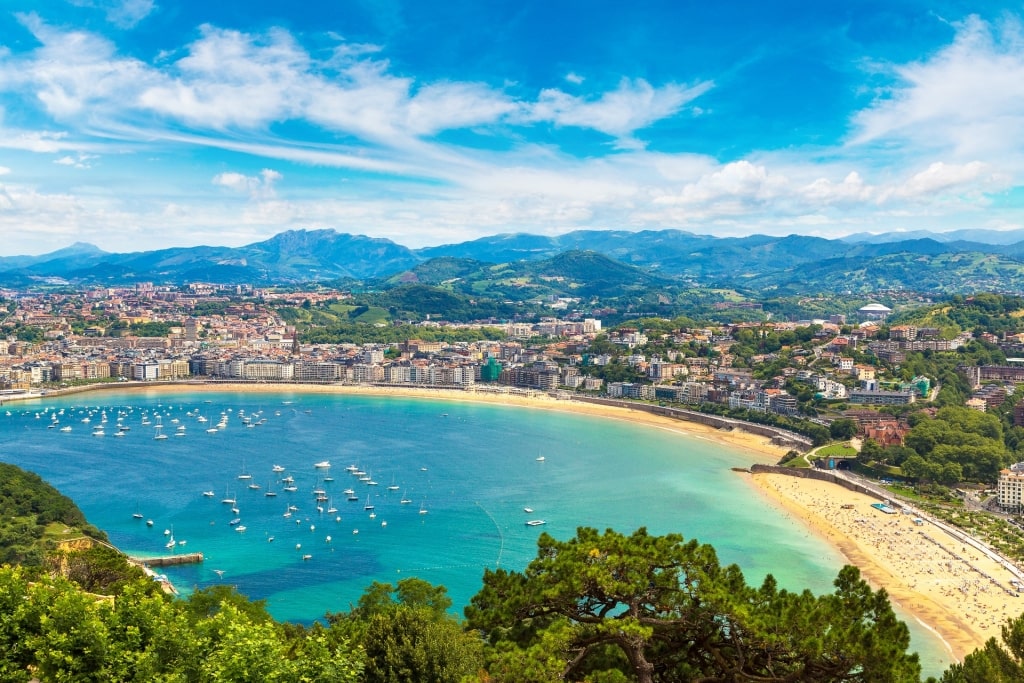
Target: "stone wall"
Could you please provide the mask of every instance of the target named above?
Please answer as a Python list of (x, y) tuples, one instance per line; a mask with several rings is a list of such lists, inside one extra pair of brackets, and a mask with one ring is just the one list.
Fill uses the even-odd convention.
[(758, 464), (754, 464), (748, 470), (753, 474), (761, 473), (778, 474), (796, 477), (813, 479), (838, 485), (855, 492), (862, 493), (877, 499), (882, 500), (876, 492), (855, 482), (837, 476), (826, 470), (821, 470), (813, 468), (795, 468)]

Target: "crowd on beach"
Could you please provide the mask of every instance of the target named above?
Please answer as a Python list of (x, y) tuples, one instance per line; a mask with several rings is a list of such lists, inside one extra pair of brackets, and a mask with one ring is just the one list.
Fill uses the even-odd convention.
[(945, 640), (958, 658), (994, 637), (998, 638), (1001, 626), (1024, 611), (1024, 601), (1019, 596), (1017, 578), (1000, 563), (969, 544), (964, 544), (925, 520), (906, 514), (887, 514), (871, 506), (873, 498), (829, 483), (769, 474), (752, 477), (756, 484), (824, 538), (840, 549), (850, 562), (857, 565), (870, 583), (886, 589), (893, 601), (931, 627)]

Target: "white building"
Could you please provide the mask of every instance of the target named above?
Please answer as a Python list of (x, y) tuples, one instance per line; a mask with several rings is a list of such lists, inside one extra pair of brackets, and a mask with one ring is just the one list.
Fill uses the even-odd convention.
[(998, 504), (1004, 511), (1022, 512), (1022, 502), (1024, 502), (1024, 462), (1014, 464), (1008, 469), (1001, 470), (997, 486)]

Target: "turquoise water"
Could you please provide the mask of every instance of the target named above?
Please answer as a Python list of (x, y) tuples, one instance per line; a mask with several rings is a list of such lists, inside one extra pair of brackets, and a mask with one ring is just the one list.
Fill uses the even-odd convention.
[[(252, 598), (265, 599), (275, 618), (306, 623), (351, 606), (372, 580), (393, 582), (412, 575), (444, 586), (460, 608), (477, 592), (484, 567), (523, 568), (536, 554), (536, 539), (542, 531), (569, 539), (580, 525), (628, 533), (643, 525), (654, 535), (673, 532), (714, 545), (723, 563), (738, 563), (752, 585), (771, 572), (784, 587), (826, 592), (843, 562), (839, 554), (763, 501), (731, 467), (749, 465), (749, 458), (706, 440), (618, 420), (504, 406), (407, 398), (292, 394), (133, 394), (112, 392), (9, 405), (0, 414), (0, 458), (36, 472), (78, 503), (90, 521), (106, 531), (114, 545), (132, 554), (167, 555), (165, 530), (182, 542), (173, 552), (204, 552), (205, 563), (166, 569), (168, 577), (182, 590), (228, 582)], [(943, 670), (949, 659), (940, 643), (916, 623), (909, 623), (927, 674)], [(352, 464), (378, 483), (369, 485), (345, 469)], [(292, 476), (297, 492), (284, 492), (280, 477)], [(167, 439), (154, 440), (157, 415)], [(58, 421), (71, 432), (47, 427), (60, 409)], [(107, 413), (103, 438), (91, 434)], [(130, 430), (115, 438), (118, 416)], [(319, 512), (313, 490), (326, 491)], [(208, 434), (224, 414), (228, 426)], [(543, 526), (526, 526), (529, 519), (544, 519)], [(349, 501), (343, 491), (351, 488), (357, 501)], [(313, 466), (328, 459), (330, 470)], [(374, 517), (363, 507), (372, 502)]]

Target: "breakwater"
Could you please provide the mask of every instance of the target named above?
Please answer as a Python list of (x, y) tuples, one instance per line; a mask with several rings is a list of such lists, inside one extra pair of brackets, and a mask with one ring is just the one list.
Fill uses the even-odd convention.
[(203, 562), (204, 558), (201, 552), (187, 554), (142, 558), (134, 557), (130, 558), (135, 562), (153, 567), (159, 567), (201, 563)]

